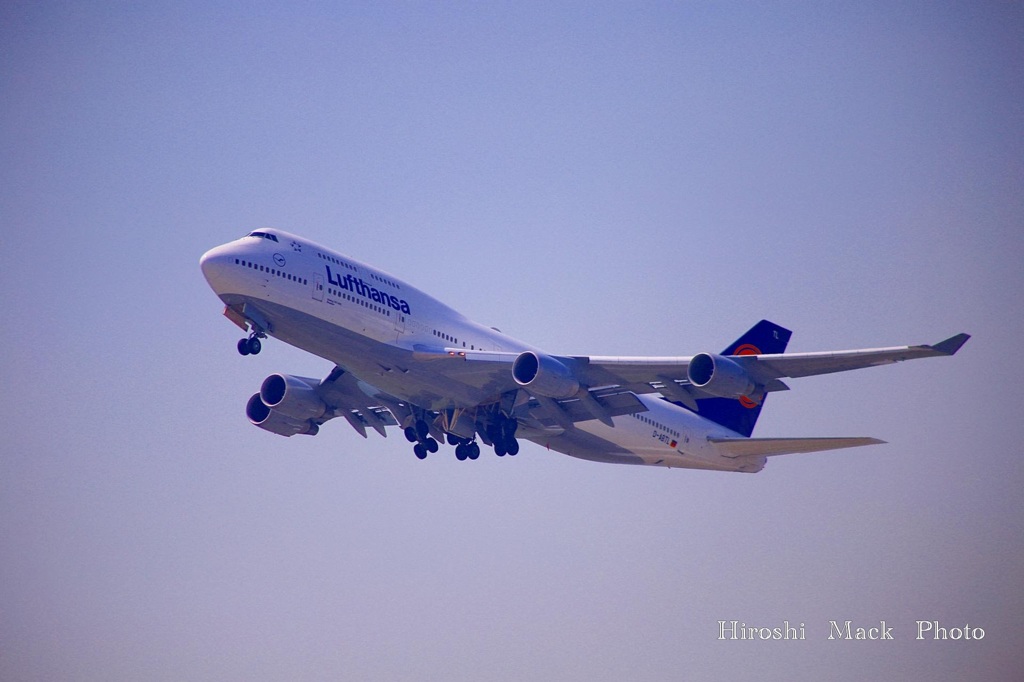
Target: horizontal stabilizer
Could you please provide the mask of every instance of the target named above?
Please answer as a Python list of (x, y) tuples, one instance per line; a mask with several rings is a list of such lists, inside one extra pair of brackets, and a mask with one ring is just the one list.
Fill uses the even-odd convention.
[(960, 333), (930, 347), (935, 351), (944, 355), (954, 355), (966, 342), (971, 336), (965, 333)]
[(868, 437), (833, 437), (831, 438), (728, 438), (708, 439), (712, 444), (723, 450), (727, 457), (766, 456), (824, 451), (885, 443), (885, 441)]

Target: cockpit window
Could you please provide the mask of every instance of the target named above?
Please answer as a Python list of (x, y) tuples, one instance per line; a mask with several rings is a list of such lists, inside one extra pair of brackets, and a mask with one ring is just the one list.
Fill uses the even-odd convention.
[(269, 233), (259, 231), (255, 231), (248, 234), (247, 236), (252, 237), (257, 237), (269, 239), (273, 241), (278, 242), (278, 238), (274, 235)]

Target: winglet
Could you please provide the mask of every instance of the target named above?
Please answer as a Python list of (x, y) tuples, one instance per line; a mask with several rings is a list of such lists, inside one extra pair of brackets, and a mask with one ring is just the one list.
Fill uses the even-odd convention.
[(971, 336), (965, 333), (961, 333), (932, 346), (932, 349), (944, 355), (954, 355), (966, 342)]

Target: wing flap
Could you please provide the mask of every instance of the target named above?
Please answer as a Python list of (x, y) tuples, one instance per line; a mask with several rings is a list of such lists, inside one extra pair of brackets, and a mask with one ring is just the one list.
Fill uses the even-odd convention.
[[(593, 390), (586, 399), (574, 398), (556, 401), (552, 399), (540, 397), (532, 397), (526, 405), (526, 412), (534, 419), (545, 425), (558, 425), (564, 428), (573, 423), (597, 419), (603, 421), (606, 416), (610, 422), (612, 417), (647, 411), (646, 407), (634, 393), (626, 391), (614, 393), (603, 392), (598, 398)], [(596, 410), (592, 404), (588, 405), (591, 401), (600, 405)]]
[(397, 400), (386, 400), (380, 395), (373, 397), (361, 389), (357, 378), (340, 367), (336, 367), (317, 387), (317, 393), (331, 409), (327, 418), (342, 417), (361, 435), (366, 436), (366, 426), (372, 428), (386, 438), (385, 426), (397, 426), (398, 422), (387, 403), (397, 404)]
[(725, 456), (731, 457), (762, 456), (772, 456), (788, 454), (806, 453), (857, 447), (869, 445), (884, 444), (885, 441), (868, 437), (831, 437), (829, 438), (713, 438), (708, 441), (724, 451)]

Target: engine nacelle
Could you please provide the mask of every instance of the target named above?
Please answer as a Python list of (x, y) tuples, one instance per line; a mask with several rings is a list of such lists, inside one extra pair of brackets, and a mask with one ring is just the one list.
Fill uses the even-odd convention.
[(580, 384), (570, 368), (555, 358), (529, 351), (520, 354), (513, 363), (512, 371), (514, 380), (521, 386), (542, 396), (558, 399), (573, 397), (579, 392)]
[(757, 391), (757, 385), (741, 365), (728, 357), (706, 353), (700, 353), (693, 357), (688, 366), (687, 373), (689, 381), (695, 386), (705, 392), (718, 397), (737, 399), (745, 396), (749, 396)]
[(316, 393), (314, 386), (318, 384), (317, 380), (281, 374), (273, 374), (266, 378), (261, 387), (259, 395), (265, 406), (285, 416), (298, 421), (304, 421), (321, 417), (328, 408)]
[(246, 408), (246, 414), (252, 424), (276, 434), (284, 436), (301, 435), (316, 435), (319, 429), (317, 425), (307, 420), (297, 420), (283, 414), (278, 411), (267, 406), (258, 393), (249, 398)]

